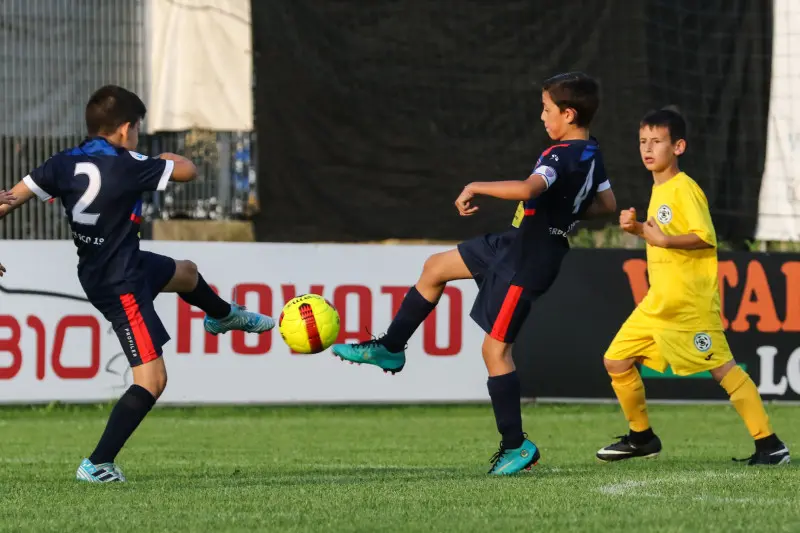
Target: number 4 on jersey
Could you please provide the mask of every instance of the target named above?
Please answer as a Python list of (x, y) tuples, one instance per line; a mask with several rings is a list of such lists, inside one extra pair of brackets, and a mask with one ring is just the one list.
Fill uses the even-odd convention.
[(593, 175), (595, 167), (595, 160), (592, 160), (590, 168), (587, 174), (586, 179), (582, 187), (579, 191), (575, 198), (573, 206), (573, 214), (577, 214), (583, 202), (585, 201), (592, 189), (593, 183)]

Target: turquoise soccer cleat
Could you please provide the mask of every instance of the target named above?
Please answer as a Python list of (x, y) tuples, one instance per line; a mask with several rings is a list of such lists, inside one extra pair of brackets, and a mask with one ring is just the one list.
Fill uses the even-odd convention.
[(530, 468), (538, 462), (541, 456), (537, 446), (532, 442), (526, 438), (520, 447), (513, 449), (505, 449), (501, 441), (500, 448), (491, 459), (492, 467), (488, 473), (494, 475), (511, 475)]
[(95, 465), (87, 459), (83, 459), (76, 472), (76, 479), (82, 481), (93, 483), (126, 482), (126, 479), (121, 470), (113, 463), (104, 463)]
[(396, 353), (388, 351), (378, 339), (374, 339), (363, 343), (353, 344), (337, 344), (332, 346), (332, 351), (335, 356), (354, 364), (368, 364), (377, 366), (385, 372), (394, 374), (401, 371), (405, 367), (406, 358), (404, 350)]
[(246, 310), (244, 306), (232, 303), (230, 315), (222, 319), (215, 319), (206, 315), (203, 324), (206, 331), (214, 335), (223, 334), (233, 330), (238, 330), (250, 333), (262, 333), (273, 329), (275, 325), (274, 319), (268, 316)]

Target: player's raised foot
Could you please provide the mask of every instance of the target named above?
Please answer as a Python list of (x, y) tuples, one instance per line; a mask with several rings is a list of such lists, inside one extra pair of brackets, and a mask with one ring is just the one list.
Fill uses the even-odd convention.
[(206, 315), (204, 319), (204, 327), (206, 331), (214, 335), (222, 334), (234, 330), (238, 330), (250, 333), (262, 333), (273, 329), (275, 325), (274, 319), (268, 316), (249, 311), (243, 306), (232, 303), (230, 313), (227, 317), (220, 319), (215, 319)]
[(394, 374), (401, 371), (405, 367), (406, 357), (404, 351), (396, 352), (391, 352), (383, 345), (379, 339), (374, 339), (366, 342), (355, 344), (337, 344), (332, 346), (332, 350), (333, 354), (343, 360), (357, 364), (368, 364), (377, 366), (387, 372)]
[(520, 447), (512, 449), (506, 449), (501, 441), (500, 448), (493, 456), (490, 461), (492, 466), (488, 473), (492, 475), (509, 475), (517, 473), (523, 470), (528, 470), (539, 461), (541, 455), (536, 445), (526, 438)]
[(597, 451), (596, 456), (600, 461), (607, 462), (629, 459), (637, 457), (648, 458), (655, 458), (660, 454), (662, 447), (660, 440), (656, 435), (646, 443), (642, 444), (632, 442), (629, 435), (615, 437), (620, 440)]
[(757, 450), (752, 456), (748, 458), (735, 460), (741, 462), (747, 462), (747, 466), (768, 466), (790, 464), (790, 453), (788, 447), (782, 441), (778, 440), (774, 445), (766, 449)]
[(82, 481), (94, 483), (125, 482), (126, 479), (121, 470), (113, 463), (104, 463), (95, 465), (88, 459), (83, 459), (76, 472), (76, 479)]

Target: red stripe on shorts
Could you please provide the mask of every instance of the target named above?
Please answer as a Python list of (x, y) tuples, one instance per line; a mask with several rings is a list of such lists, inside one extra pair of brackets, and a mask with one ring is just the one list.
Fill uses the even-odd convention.
[(311, 305), (306, 303), (300, 305), (299, 308), (300, 316), (304, 322), (312, 353), (316, 353), (322, 351), (322, 342)]
[(509, 327), (523, 290), (520, 286), (510, 285), (492, 329), (490, 336), (495, 339), (504, 342)]
[(127, 317), (142, 363), (146, 363), (158, 358), (159, 356), (155, 348), (141, 312), (133, 294), (120, 295), (120, 300)]
[(524, 211), (524, 215), (527, 216), (531, 216), (535, 215), (536, 211), (536, 209), (525, 209)]

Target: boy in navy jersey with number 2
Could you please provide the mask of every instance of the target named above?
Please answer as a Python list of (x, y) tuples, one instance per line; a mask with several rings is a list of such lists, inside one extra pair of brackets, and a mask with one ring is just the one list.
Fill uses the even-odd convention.
[(511, 354), (511, 348), (534, 300), (547, 291), (557, 276), (561, 262), (569, 247), (567, 236), (579, 219), (613, 213), (617, 205), (606, 176), (598, 144), (589, 134), (588, 128), (599, 104), (599, 89), (596, 81), (582, 73), (566, 73), (547, 79), (543, 85), (541, 118), (548, 134), (556, 143), (542, 153), (532, 173), (526, 180), (472, 183), (466, 186), (455, 203), (461, 216), (470, 216), (478, 210), (472, 200), (479, 195), (520, 201), (512, 229), (506, 232), (490, 234), (461, 243), (456, 249), (431, 256), (426, 262), (418, 282), (407, 294), (385, 337), (364, 343), (334, 345), (333, 354), (352, 362), (371, 364), (393, 373), (401, 371), (406, 361), (404, 350), (408, 340), (437, 304), (448, 281), (473, 278), (480, 288), (470, 315), (486, 333), (482, 353), (490, 376), (487, 384), (502, 441), (498, 452), (493, 456), (490, 474), (502, 475), (516, 473), (535, 464), (540, 455), (539, 449), (523, 434), (520, 405), (520, 384)]
[(197, 174), (194, 164), (183, 156), (167, 153), (152, 159), (137, 152), (139, 129), (147, 110), (137, 95), (118, 86), (105, 86), (94, 92), (86, 107), (86, 123), (89, 137), (79, 145), (53, 156), (18, 183), (11, 192), (16, 199), (9, 205), (0, 205), (0, 217), (37, 195), (41, 200), (60, 199), (69, 220), (78, 255), (78, 277), (87, 297), (112, 325), (133, 370), (134, 384), (124, 394), (112, 410), (107, 426), (94, 452), (80, 464), (77, 479), (92, 482), (126, 481), (115, 461), (117, 454), (163, 392), (167, 378), (162, 352), (170, 338), (154, 309), (153, 299), (161, 292), (176, 292), (184, 301), (205, 311), (204, 327), (210, 333), (219, 334), (234, 330), (258, 333), (274, 328), (273, 318), (248, 311), (243, 307), (222, 300), (207, 284), (194, 263), (140, 250), (138, 237), (142, 211), (142, 192), (163, 191), (170, 181), (184, 182), (193, 180)]

